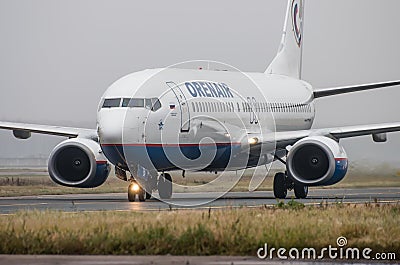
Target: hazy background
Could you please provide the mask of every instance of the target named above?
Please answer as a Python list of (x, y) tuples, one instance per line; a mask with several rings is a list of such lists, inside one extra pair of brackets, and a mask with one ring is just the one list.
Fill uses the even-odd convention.
[[(281, 36), (287, 0), (219, 1), (204, 0), (200, 1), (177, 0), (161, 1), (122, 1), (76, 0), (72, 1), (40, 0), (0, 0), (0, 120), (51, 124), (94, 128), (98, 101), (103, 93), (112, 82), (126, 74), (148, 68), (163, 67), (183, 61), (197, 59), (215, 60), (230, 64), (244, 71), (264, 71), (276, 53)], [(400, 0), (307, 0), (305, 13), (303, 78), (318, 88), (400, 79), (400, 43), (398, 10), (400, 10)], [(318, 112), (315, 127), (400, 121), (399, 112), (400, 87), (317, 100)], [(52, 148), (63, 138), (35, 135), (28, 141), (14, 139), (9, 131), (0, 131), (0, 165), (27, 162), (16, 158), (31, 158), (30, 163), (43, 164)], [(400, 132), (389, 135), (389, 142), (384, 144), (374, 144), (369, 136), (342, 141), (351, 160), (360, 164), (386, 161), (395, 166), (400, 163)]]

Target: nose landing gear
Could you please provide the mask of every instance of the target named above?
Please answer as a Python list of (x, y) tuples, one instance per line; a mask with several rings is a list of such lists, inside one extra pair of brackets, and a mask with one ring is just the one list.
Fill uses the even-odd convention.
[(136, 201), (136, 196), (140, 202), (144, 202), (146, 199), (150, 199), (152, 195), (151, 194), (152, 190), (156, 187), (153, 187), (156, 185), (161, 199), (170, 199), (172, 196), (172, 178), (170, 174), (166, 173), (163, 173), (159, 176), (158, 183), (156, 178), (151, 178), (145, 182), (146, 187), (144, 189), (132, 176), (128, 188), (128, 201), (132, 202)]
[(128, 187), (128, 201), (130, 202), (134, 202), (136, 199), (136, 194), (137, 196), (139, 201), (142, 202), (146, 200), (148, 196), (146, 190), (141, 187), (135, 180), (132, 180), (129, 186)]

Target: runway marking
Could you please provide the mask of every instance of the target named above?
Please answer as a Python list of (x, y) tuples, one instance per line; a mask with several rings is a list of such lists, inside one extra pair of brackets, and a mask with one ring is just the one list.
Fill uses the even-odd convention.
[(42, 205), (49, 205), (49, 203), (28, 203), (24, 204), (4, 204), (6, 205), (0, 204), (0, 207), (7, 207), (22, 206), (27, 206)]

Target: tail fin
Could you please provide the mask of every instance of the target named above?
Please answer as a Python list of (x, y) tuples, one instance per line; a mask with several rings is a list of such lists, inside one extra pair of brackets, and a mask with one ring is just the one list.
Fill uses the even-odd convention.
[(281, 42), (278, 53), (268, 68), (265, 73), (270, 74), (276, 74), (283, 75), (300, 79), (301, 78), (302, 58), (303, 24), (304, 12), (304, 4), (305, 0), (289, 0), (287, 10), (285, 23)]

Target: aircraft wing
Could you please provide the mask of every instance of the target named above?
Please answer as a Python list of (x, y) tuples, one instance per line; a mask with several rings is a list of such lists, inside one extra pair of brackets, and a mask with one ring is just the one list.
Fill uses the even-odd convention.
[[(55, 126), (47, 125), (31, 124), (25, 123), (3, 122), (0, 121), (0, 129), (12, 130), (17, 138), (29, 138), (31, 132), (32, 133), (45, 134), (49, 135), (62, 136), (72, 138), (79, 137), (77, 136), (94, 139), (97, 139), (97, 134), (96, 130), (92, 129), (79, 128), (67, 127)], [(23, 135), (29, 137), (17, 137)]]
[(355, 126), (348, 126), (332, 128), (313, 129), (307, 130), (294, 131), (290, 131), (271, 133), (268, 135), (264, 135), (261, 143), (264, 144), (273, 143), (275, 138), (277, 148), (284, 148), (295, 143), (299, 140), (305, 137), (312, 136), (325, 136), (337, 139), (369, 135), (373, 135), (400, 131), (400, 123), (386, 123), (384, 124), (365, 125)]
[(400, 80), (396, 80), (396, 81), (385, 82), (373, 83), (369, 84), (359, 85), (340, 87), (321, 89), (314, 90), (313, 95), (314, 93), (314, 98), (318, 98), (336, 95), (349, 93), (374, 89), (389, 87), (396, 86), (400, 85)]

